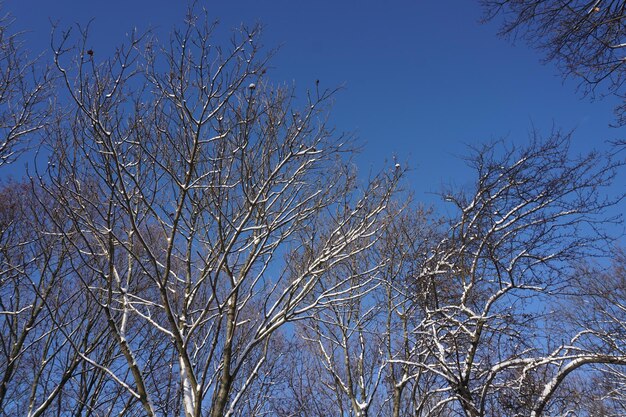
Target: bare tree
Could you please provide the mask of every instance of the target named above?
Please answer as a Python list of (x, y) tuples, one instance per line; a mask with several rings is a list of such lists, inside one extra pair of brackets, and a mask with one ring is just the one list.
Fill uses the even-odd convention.
[(381, 408), (380, 394), (382, 390), (386, 364), (383, 348), (384, 339), (380, 332), (380, 307), (370, 293), (379, 289), (373, 281), (377, 272), (367, 267), (361, 267), (365, 275), (355, 273), (355, 266), (346, 265), (347, 271), (342, 273), (354, 275), (354, 279), (348, 283), (348, 302), (339, 304), (332, 304), (322, 311), (301, 331), (302, 335), (311, 345), (309, 349), (316, 359), (323, 365), (325, 386), (336, 399), (336, 403), (345, 405), (346, 410), (341, 414), (358, 417), (365, 417), (376, 414), (376, 409)]
[[(622, 1), (578, 0), (515, 0), (481, 0), (487, 19), (502, 18), (503, 22), (501, 30), (502, 35), (515, 37), (520, 36), (536, 47), (545, 52), (546, 59), (556, 63), (565, 76), (571, 76), (581, 80), (581, 84), (587, 93), (593, 93), (601, 86), (605, 86), (609, 93), (614, 94), (623, 99), (625, 97), (624, 84), (626, 80), (624, 63), (626, 43), (625, 35), (626, 3)], [(618, 123), (622, 125), (626, 122), (624, 105), (620, 105), (616, 110)]]
[[(299, 410), (293, 404), (306, 407), (305, 415), (319, 415), (314, 404), (307, 404), (307, 398), (331, 399), (337, 414), (349, 416), (426, 416), (445, 415), (444, 411), (431, 409), (437, 402), (437, 379), (422, 366), (430, 358), (423, 332), (418, 331), (431, 298), (424, 282), (414, 280), (441, 237), (441, 223), (432, 219), (432, 211), (421, 208), (413, 209), (408, 202), (392, 209), (372, 249), (344, 267), (351, 271), (363, 271), (366, 275), (349, 284), (351, 296), (347, 303), (331, 305), (317, 314), (314, 320), (302, 324), (298, 332), (304, 340), (303, 344), (309, 354), (307, 358), (300, 358), (300, 366), (305, 368), (306, 372), (316, 376), (316, 381), (308, 382), (308, 390), (291, 390), (289, 394), (291, 410)], [(290, 386), (298, 385), (300, 375), (291, 375)]]
[(18, 415), (39, 416), (54, 410), (66, 410), (77, 406), (72, 379), (77, 376), (83, 359), (73, 346), (80, 346), (83, 351), (91, 352), (102, 342), (104, 334), (100, 319), (89, 312), (91, 303), (76, 288), (72, 274), (70, 250), (63, 240), (61, 231), (52, 226), (55, 222), (60, 226), (64, 220), (49, 218), (40, 204), (45, 204), (50, 213), (58, 212), (58, 206), (53, 199), (41, 195), (28, 183), (9, 183), (1, 191), (0, 220), (0, 331), (2, 336), (0, 360), (0, 415)]
[(580, 357), (587, 355), (587, 360), (577, 358), (561, 368), (553, 377), (554, 391), (560, 389), (559, 384), (563, 384), (564, 378), (559, 377), (565, 373), (585, 372), (589, 375), (588, 380), (593, 380), (592, 384), (579, 383), (573, 388), (579, 391), (584, 403), (584, 408), (590, 409), (590, 414), (611, 415), (622, 415), (625, 409), (626, 401), (624, 364), (626, 359), (626, 285), (626, 256), (622, 249), (617, 248), (612, 255), (612, 262), (610, 266), (586, 262), (578, 266), (573, 276), (571, 296), (562, 306), (562, 310), (567, 316), (567, 321), (579, 329), (576, 354)]
[(385, 172), (360, 185), (349, 160), (351, 149), (347, 138), (337, 137), (325, 126), (327, 105), (333, 91), (319, 89), (306, 93), (300, 111), (293, 103), (293, 90), (272, 87), (264, 78), (266, 57), (260, 56), (256, 28), (238, 30), (228, 47), (213, 46), (212, 27), (204, 20), (190, 17), (184, 30), (173, 33), (170, 43), (163, 46), (146, 36), (135, 36), (110, 59), (100, 61), (97, 52), (86, 50), (86, 33), (81, 33), (78, 47), (70, 47), (70, 31), (54, 41), (55, 64), (73, 101), (71, 109), (49, 125), (46, 136), (54, 155), (40, 186), (59, 199), (60, 210), (71, 226), (62, 228), (64, 238), (75, 256), (73, 273), (111, 333), (111, 352), (115, 352), (117, 365), (102, 361), (89, 350), (74, 344), (83, 361), (106, 374), (106, 378), (124, 389), (129, 403), (147, 415), (225, 416), (239, 415), (243, 409), (258, 411), (251, 392), (272, 365), (272, 336), (287, 323), (312, 317), (317, 309), (352, 299), (350, 285), (356, 274), (345, 274), (341, 266), (371, 247), (400, 171)]
[(420, 331), (429, 309), (435, 301), (437, 292), (432, 281), (415, 279), (421, 274), (425, 264), (443, 237), (444, 225), (441, 219), (436, 219), (432, 209), (406, 207), (398, 213), (385, 229), (381, 236), (378, 252), (385, 262), (380, 275), (382, 290), (376, 294), (383, 311), (383, 322), (379, 333), (384, 335), (384, 354), (387, 365), (385, 372), (385, 380), (388, 394), (385, 401), (390, 408), (383, 414), (398, 417), (405, 415), (416, 416), (429, 416), (446, 415), (443, 411), (434, 410), (433, 406), (437, 404), (439, 383), (436, 376), (430, 373), (422, 365), (433, 359), (428, 349), (428, 335)]
[(533, 137), (529, 146), (518, 150), (488, 146), (479, 148), (467, 159), (477, 174), (475, 186), (464, 193), (446, 193), (444, 198), (455, 206), (458, 214), (452, 217), (449, 230), (416, 279), (424, 281), (435, 290), (420, 331), (428, 335), (429, 351), (434, 360), (409, 364), (423, 367), (444, 383), (437, 391), (442, 397), (439, 407), (448, 407), (448, 415), (482, 416), (504, 414), (498, 403), (504, 388), (516, 387), (520, 390), (526, 389), (527, 374), (540, 367), (558, 367), (560, 371), (540, 381), (546, 386), (531, 408), (534, 415), (541, 415), (545, 404), (554, 392), (552, 388), (569, 373), (565, 371), (579, 363), (605, 360), (602, 353), (586, 351), (576, 344), (580, 337), (572, 335), (570, 342), (549, 348), (545, 338), (551, 335), (537, 331), (537, 325), (545, 321), (545, 309), (538, 307), (554, 301), (553, 297), (568, 286), (568, 264), (602, 249), (603, 236), (597, 227), (607, 219), (601, 215), (612, 202), (601, 199), (600, 189), (609, 183), (614, 173), (611, 165), (602, 164), (602, 156), (593, 154), (577, 158), (568, 157), (568, 136), (556, 133), (546, 140)]
[(29, 147), (29, 140), (31, 136), (45, 125), (49, 107), (48, 101), (50, 90), (50, 76), (48, 71), (37, 65), (37, 60), (28, 57), (19, 33), (11, 33), (11, 17), (6, 16), (0, 18), (0, 167), (13, 161)]

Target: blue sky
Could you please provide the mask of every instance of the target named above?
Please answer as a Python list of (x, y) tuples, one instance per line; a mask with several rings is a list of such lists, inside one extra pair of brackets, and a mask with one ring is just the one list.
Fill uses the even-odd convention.
[[(443, 183), (463, 185), (467, 174), (456, 155), (464, 154), (464, 144), (506, 137), (521, 144), (533, 126), (548, 134), (553, 125), (567, 130), (576, 128), (574, 150), (583, 151), (604, 146), (605, 140), (623, 136), (623, 129), (612, 129), (614, 99), (591, 100), (576, 92), (576, 82), (563, 82), (554, 66), (540, 64), (541, 56), (518, 41), (516, 45), (497, 37), (497, 23), (481, 24), (478, 0), (461, 0), (447, 2), (397, 1), (237, 1), (223, 1), (199, 1), (220, 24), (219, 34), (227, 36), (232, 27), (259, 22), (265, 25), (263, 43), (269, 48), (281, 46), (272, 63), (271, 77), (276, 81), (292, 84), (302, 93), (319, 79), (323, 87), (346, 86), (337, 96), (331, 121), (339, 131), (355, 132), (365, 145), (358, 160), (362, 170), (376, 169), (394, 155), (412, 167), (409, 179), (418, 199), (429, 202), (435, 199), (429, 192), (438, 191)], [(154, 28), (159, 38), (165, 38), (170, 28), (181, 23), (186, 13), (185, 2), (156, 0), (125, 1), (5, 0), (3, 9), (15, 17), (14, 29), (24, 30), (28, 47), (33, 51), (48, 50), (51, 21), (58, 21), (61, 28), (93, 19), (91, 43), (96, 53), (106, 54), (123, 41), (128, 30)]]

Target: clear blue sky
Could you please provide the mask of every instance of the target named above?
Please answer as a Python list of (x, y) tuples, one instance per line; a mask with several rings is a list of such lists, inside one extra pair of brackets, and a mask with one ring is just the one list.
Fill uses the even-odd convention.
[[(413, 170), (409, 178), (419, 200), (433, 201), (426, 192), (439, 190), (442, 184), (455, 183), (463, 186), (465, 172), (454, 155), (463, 155), (463, 144), (505, 137), (517, 142), (525, 141), (532, 124), (547, 134), (553, 125), (567, 129), (576, 128), (575, 148), (581, 151), (603, 146), (603, 141), (623, 135), (624, 131), (607, 127), (613, 120), (614, 100), (590, 101), (577, 93), (575, 82), (564, 83), (553, 66), (540, 64), (540, 55), (520, 42), (516, 45), (496, 37), (497, 24), (480, 24), (481, 11), (477, 0), (442, 2), (404, 1), (245, 1), (199, 1), (220, 24), (220, 33), (227, 34), (231, 27), (259, 22), (266, 26), (262, 42), (269, 47), (282, 46), (273, 60), (271, 78), (293, 84), (302, 92), (314, 86), (316, 78), (329, 87), (344, 84), (346, 88), (337, 96), (332, 122), (341, 131), (354, 131), (366, 145), (358, 160), (365, 171), (396, 155), (402, 161), (408, 161)], [(165, 37), (170, 28), (181, 23), (186, 11), (185, 2), (157, 0), (96, 1), (4, 0), (4, 10), (15, 17), (14, 29), (25, 30), (29, 48), (34, 51), (46, 50), (49, 44), (50, 20), (58, 21), (64, 27), (93, 18), (91, 45), (97, 53), (107, 53), (123, 40), (128, 29), (156, 27), (160, 37)]]

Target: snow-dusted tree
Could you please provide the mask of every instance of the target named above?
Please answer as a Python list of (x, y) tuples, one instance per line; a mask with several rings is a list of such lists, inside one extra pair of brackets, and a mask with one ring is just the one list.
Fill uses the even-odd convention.
[(319, 397), (328, 396), (334, 397), (342, 416), (365, 417), (376, 414), (376, 410), (381, 408), (381, 393), (384, 387), (384, 379), (386, 363), (383, 348), (384, 334), (381, 334), (381, 309), (372, 293), (380, 289), (377, 274), (378, 260), (353, 259), (351, 263), (344, 265), (345, 271), (339, 270), (339, 280), (346, 274), (355, 276), (352, 281), (346, 283), (346, 293), (349, 297), (346, 303), (330, 305), (318, 313), (313, 320), (304, 323), (300, 332), (302, 337), (309, 343), (309, 350), (324, 370), (321, 376), (328, 394), (318, 393)]
[(384, 262), (380, 272), (381, 290), (376, 293), (377, 301), (381, 309), (382, 323), (378, 332), (384, 337), (383, 349), (386, 366), (384, 377), (386, 392), (383, 410), (385, 416), (399, 417), (404, 415), (419, 416), (429, 416), (446, 415), (440, 410), (434, 410), (433, 406), (438, 403), (437, 378), (423, 367), (414, 365), (427, 363), (432, 356), (428, 349), (428, 335), (421, 331), (429, 307), (434, 301), (435, 289), (429, 281), (415, 279), (420, 273), (442, 237), (443, 225), (439, 219), (435, 219), (433, 210), (427, 210), (422, 207), (416, 209), (406, 207), (394, 217), (382, 233), (377, 249)]
[[(75, 379), (84, 367), (81, 352), (93, 353), (105, 336), (106, 328), (98, 317), (90, 312), (91, 303), (76, 287), (71, 268), (71, 251), (63, 239), (63, 233), (53, 225), (65, 225), (61, 217), (51, 218), (59, 213), (58, 203), (37, 191), (29, 183), (7, 183), (0, 191), (0, 393), (0, 416), (22, 415), (33, 416), (45, 415), (53, 410), (67, 412), (81, 404)], [(88, 378), (98, 378), (98, 372), (91, 372)]]
[[(307, 398), (324, 399), (332, 404), (338, 415), (353, 416), (376, 416), (433, 415), (431, 408), (438, 397), (432, 384), (438, 381), (422, 367), (411, 363), (424, 363), (429, 355), (422, 333), (416, 331), (424, 317), (425, 308), (430, 299), (427, 289), (416, 286), (413, 278), (421, 269), (440, 237), (439, 223), (431, 219), (433, 212), (421, 208), (415, 209), (406, 203), (392, 209), (371, 250), (347, 264), (344, 268), (361, 271), (362, 277), (350, 284), (351, 299), (346, 303), (331, 306), (318, 312), (314, 320), (302, 323), (297, 332), (303, 340), (300, 344), (308, 354), (306, 358), (300, 358), (299, 367), (303, 367), (307, 374), (315, 375), (316, 381), (307, 381), (308, 390), (289, 390), (288, 396), (292, 410), (298, 410), (298, 405), (305, 404), (305, 415), (320, 415), (314, 404), (307, 404)], [(288, 386), (300, 386), (300, 375), (292, 375)]]
[(214, 45), (213, 27), (204, 20), (190, 17), (185, 28), (174, 33), (165, 46), (144, 37), (134, 37), (110, 59), (101, 59), (98, 53), (87, 49), (84, 33), (77, 48), (69, 48), (70, 33), (55, 40), (55, 63), (73, 104), (48, 127), (47, 136), (53, 159), (40, 185), (59, 200), (59, 208), (71, 226), (60, 228), (75, 257), (73, 273), (90, 300), (94, 313), (103, 316), (111, 336), (102, 347), (116, 358), (106, 363), (75, 344), (83, 360), (126, 391), (115, 400), (127, 405), (123, 412), (150, 415), (227, 416), (265, 412), (256, 388), (274, 367), (277, 354), (272, 336), (287, 323), (312, 317), (317, 310), (353, 299), (351, 284), (363, 274), (343, 268), (355, 257), (372, 246), (389, 199), (402, 172), (384, 172), (362, 185), (357, 179), (350, 162), (351, 147), (347, 138), (337, 136), (324, 125), (332, 91), (315, 88), (295, 104), (293, 90), (273, 87), (264, 79), (266, 57), (260, 56), (257, 27), (236, 32), (227, 48)]
[[(558, 392), (567, 381), (564, 375), (577, 374), (583, 379), (567, 389), (572, 390), (581, 398), (580, 409), (588, 411), (588, 415), (616, 416), (623, 415), (626, 410), (626, 365), (626, 253), (618, 248), (613, 252), (611, 266), (602, 266), (595, 263), (585, 263), (578, 266), (571, 281), (572, 287), (571, 296), (563, 305), (561, 310), (571, 325), (579, 331), (576, 345), (571, 348), (572, 359), (553, 371), (551, 388), (550, 392)], [(542, 407), (550, 406), (550, 399), (547, 395), (545, 400), (538, 404)], [(546, 388), (545, 393), (550, 393)]]
[(0, 167), (13, 161), (29, 147), (30, 137), (44, 126), (48, 113), (49, 105), (50, 81), (48, 71), (37, 65), (37, 60), (29, 58), (24, 47), (19, 33), (11, 32), (11, 17), (6, 15), (0, 18)]
[[(569, 156), (569, 136), (556, 133), (545, 140), (533, 136), (528, 147), (513, 149), (493, 144), (477, 148), (467, 160), (478, 176), (473, 187), (460, 193), (449, 193), (444, 196), (458, 211), (452, 217), (447, 235), (425, 263), (416, 280), (426, 282), (433, 292), (420, 331), (427, 335), (431, 360), (409, 364), (422, 367), (444, 382), (436, 393), (443, 396), (439, 406), (448, 408), (448, 415), (482, 416), (489, 415), (506, 415), (501, 406), (511, 395), (511, 387), (520, 392), (528, 388), (528, 378), (539, 367), (570, 366), (572, 360), (592, 360), (575, 352), (579, 337), (572, 334), (570, 343), (554, 344), (545, 324), (546, 308), (567, 285), (570, 264), (600, 250), (604, 241), (597, 224), (607, 220), (602, 214), (611, 202), (602, 199), (601, 189), (610, 182), (614, 171), (599, 155)], [(543, 391), (535, 396), (530, 411), (539, 416), (553, 392), (550, 388), (555, 382), (549, 368), (539, 383), (544, 385)], [(603, 352), (592, 352), (596, 361)], [(567, 375), (565, 371), (554, 375)]]

